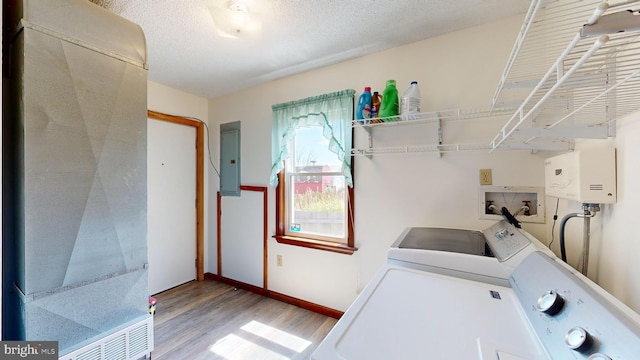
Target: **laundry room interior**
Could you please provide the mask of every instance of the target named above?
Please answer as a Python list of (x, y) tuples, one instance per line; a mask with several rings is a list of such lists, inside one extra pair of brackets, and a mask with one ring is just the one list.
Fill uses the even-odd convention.
[[(527, 317), (529, 306), (510, 308), (522, 323), (533, 323), (532, 340), (518, 349), (497, 339), (470, 338), (479, 359), (494, 350), (524, 359), (565, 359), (565, 350), (577, 359), (620, 359), (640, 348), (640, 245), (632, 223), (640, 200), (640, 92), (640, 1), (578, 1), (572, 0), (464, 1), (464, 6), (487, 7), (480, 18), (453, 5), (456, 16), (427, 36), (418, 14), (405, 21), (421, 38), (401, 43), (377, 28), (386, 19), (374, 18), (353, 33), (367, 33), (371, 41), (350, 49), (323, 40), (323, 27), (341, 27), (366, 13), (357, 7), (364, 2), (387, 17), (412, 8), (421, 13), (445, 6), (445, 1), (402, 1), (382, 11), (376, 1), (315, 4), (307, 9), (297, 1), (239, 1), (263, 17), (262, 38), (292, 45), (258, 50), (251, 68), (234, 67), (234, 55), (243, 66), (261, 38), (244, 37), (244, 29), (223, 37), (215, 30), (217, 7), (239, 2), (211, 0), (163, 1), (26, 0), (3, 2), (2, 250), (2, 341), (59, 341), (59, 359), (76, 360), (102, 340), (142, 322), (149, 343), (121, 359), (242, 358), (382, 359), (387, 350), (412, 358), (431, 345), (428, 341), (401, 349), (377, 337), (421, 331), (419, 325), (388, 320), (396, 312), (421, 312), (424, 308), (397, 310), (418, 302), (407, 297), (441, 293), (446, 288), (422, 287), (413, 276), (424, 276), (428, 283), (464, 279), (463, 289), (492, 285), (506, 299), (518, 299), (535, 273), (565, 276), (603, 307), (602, 323), (561, 327), (563, 349), (538, 335), (537, 317)], [(241, 335), (229, 324), (224, 337), (204, 336), (206, 326), (215, 326), (222, 303), (207, 307), (204, 289), (180, 297), (181, 285), (221, 284), (229, 305), (242, 291), (331, 318), (331, 325), (299, 351), (272, 344), (270, 358), (254, 349), (235, 353), (219, 344), (240, 348), (227, 334)], [(416, 228), (476, 230), (488, 238), (523, 233), (528, 252), (544, 254), (545, 260), (529, 259), (517, 251), (503, 259), (489, 238), (479, 261), (447, 251), (412, 248), (403, 253), (401, 240)], [(293, 197), (306, 193), (338, 192), (341, 198), (339, 235), (307, 233)], [(318, 128), (335, 159), (296, 151), (292, 137), (304, 128)], [(397, 100), (395, 115), (374, 117), (357, 115), (365, 89)], [(300, 39), (321, 41), (300, 44), (292, 27), (269, 33), (273, 16), (313, 17), (314, 34)], [(371, 284), (390, 286), (386, 271), (412, 269), (393, 297), (377, 293)], [(419, 87), (418, 107), (412, 115), (402, 116), (403, 102), (414, 81)], [(210, 50), (187, 46), (206, 31), (222, 39)], [(309, 10), (325, 6), (354, 12), (332, 20), (328, 9), (319, 20)], [(616, 329), (631, 344), (619, 351), (602, 328)], [(572, 344), (573, 326), (593, 335), (593, 344)], [(230, 67), (203, 71), (201, 64), (219, 55)], [(184, 325), (163, 316), (174, 316), (182, 307), (194, 307)], [(384, 328), (360, 339), (347, 331), (366, 326)], [(60, 74), (43, 70), (30, 56), (40, 56)], [(552, 292), (572, 304), (571, 292), (553, 285)], [(459, 262), (462, 274), (437, 270)], [(185, 24), (186, 10), (204, 12)], [(499, 272), (481, 279), (484, 265)], [(203, 352), (180, 354), (191, 343)], [(82, 124), (60, 120), (74, 116), (85, 119)], [(564, 321), (539, 308), (555, 324)], [(431, 264), (415, 265), (427, 253)], [(501, 261), (490, 264), (486, 249)], [(392, 79), (398, 95), (386, 92)], [(112, 102), (93, 101), (104, 93)], [(93, 86), (88, 80), (103, 70)], [(358, 317), (373, 312), (375, 320)], [(344, 35), (346, 44), (358, 38)], [(175, 328), (190, 328), (175, 336)]]

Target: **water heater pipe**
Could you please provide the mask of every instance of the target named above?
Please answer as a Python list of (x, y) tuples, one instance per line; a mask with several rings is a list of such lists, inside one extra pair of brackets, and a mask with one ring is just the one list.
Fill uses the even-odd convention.
[(564, 232), (567, 221), (572, 218), (576, 217), (580, 217), (584, 218), (583, 233), (583, 238), (582, 267), (581, 273), (586, 276), (588, 269), (589, 250), (590, 244), (590, 218), (594, 217), (596, 212), (600, 210), (599, 205), (597, 204), (586, 204), (582, 204), (583, 213), (574, 213), (568, 214), (561, 220), (559, 232), (561, 259), (565, 262), (567, 262), (565, 243), (565, 237)]
[(588, 264), (589, 257), (590, 237), (590, 218), (594, 217), (600, 209), (598, 204), (582, 204), (584, 214), (582, 216), (584, 217), (583, 238), (583, 259), (582, 274), (587, 276)]
[(561, 259), (566, 263), (567, 261), (565, 243), (565, 234), (564, 236), (565, 230), (564, 232), (567, 221), (572, 218), (577, 217), (581, 214), (578, 213), (572, 213), (565, 215), (562, 219), (560, 223), (559, 232), (559, 240), (561, 255)]

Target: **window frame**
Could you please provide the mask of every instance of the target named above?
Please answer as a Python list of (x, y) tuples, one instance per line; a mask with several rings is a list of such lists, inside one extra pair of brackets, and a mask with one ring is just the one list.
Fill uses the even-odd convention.
[(292, 212), (294, 205), (292, 205), (294, 196), (292, 187), (295, 184), (292, 179), (296, 177), (311, 174), (310, 176), (339, 176), (344, 179), (343, 173), (333, 172), (328, 172), (324, 173), (320, 172), (309, 173), (291, 172), (286, 173), (286, 166), (285, 168), (285, 179), (284, 183), (285, 185), (285, 201), (287, 198), (287, 193), (290, 196), (287, 203), (290, 206), (285, 206), (285, 221), (284, 232), (286, 236), (303, 237), (324, 241), (340, 243), (346, 243), (348, 236), (347, 228), (349, 207), (348, 200), (348, 192), (345, 191), (345, 193), (341, 200), (345, 204), (344, 217), (345, 222), (343, 230), (345, 236), (340, 238), (317, 234), (312, 235), (307, 232), (293, 232), (287, 225), (292, 223)]
[[(297, 235), (288, 235), (286, 231), (287, 219), (286, 193), (288, 186), (286, 179), (285, 173), (287, 166), (286, 164), (283, 169), (278, 174), (278, 183), (276, 187), (276, 215), (276, 233), (273, 237), (280, 243), (333, 252), (352, 255), (356, 250), (354, 238), (354, 220), (353, 218), (355, 213), (354, 198), (355, 178), (353, 187), (346, 186), (347, 196), (346, 207), (347, 220), (346, 233), (346, 243), (324, 240), (308, 237), (303, 234)], [(354, 175), (355, 159), (352, 159), (351, 168), (351, 174), (353, 179)], [(351, 134), (353, 140), (353, 131)]]

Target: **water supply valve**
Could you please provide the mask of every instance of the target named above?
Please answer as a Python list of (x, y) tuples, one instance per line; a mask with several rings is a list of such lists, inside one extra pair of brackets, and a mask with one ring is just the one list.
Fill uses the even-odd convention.
[(496, 208), (494, 204), (493, 206), (494, 200), (486, 200), (486, 203), (485, 214), (497, 214), (497, 208)]
[(523, 208), (523, 215), (526, 216), (530, 216), (530, 205), (531, 201), (529, 200), (523, 200), (522, 202), (524, 203)]

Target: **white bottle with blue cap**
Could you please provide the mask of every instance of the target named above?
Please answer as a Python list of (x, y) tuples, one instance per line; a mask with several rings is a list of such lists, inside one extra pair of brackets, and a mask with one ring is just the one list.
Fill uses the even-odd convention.
[(421, 96), (417, 81), (412, 81), (410, 86), (404, 91), (401, 98), (400, 113), (400, 118), (403, 120), (413, 120), (417, 119), (419, 114), (421, 110), (420, 108)]

